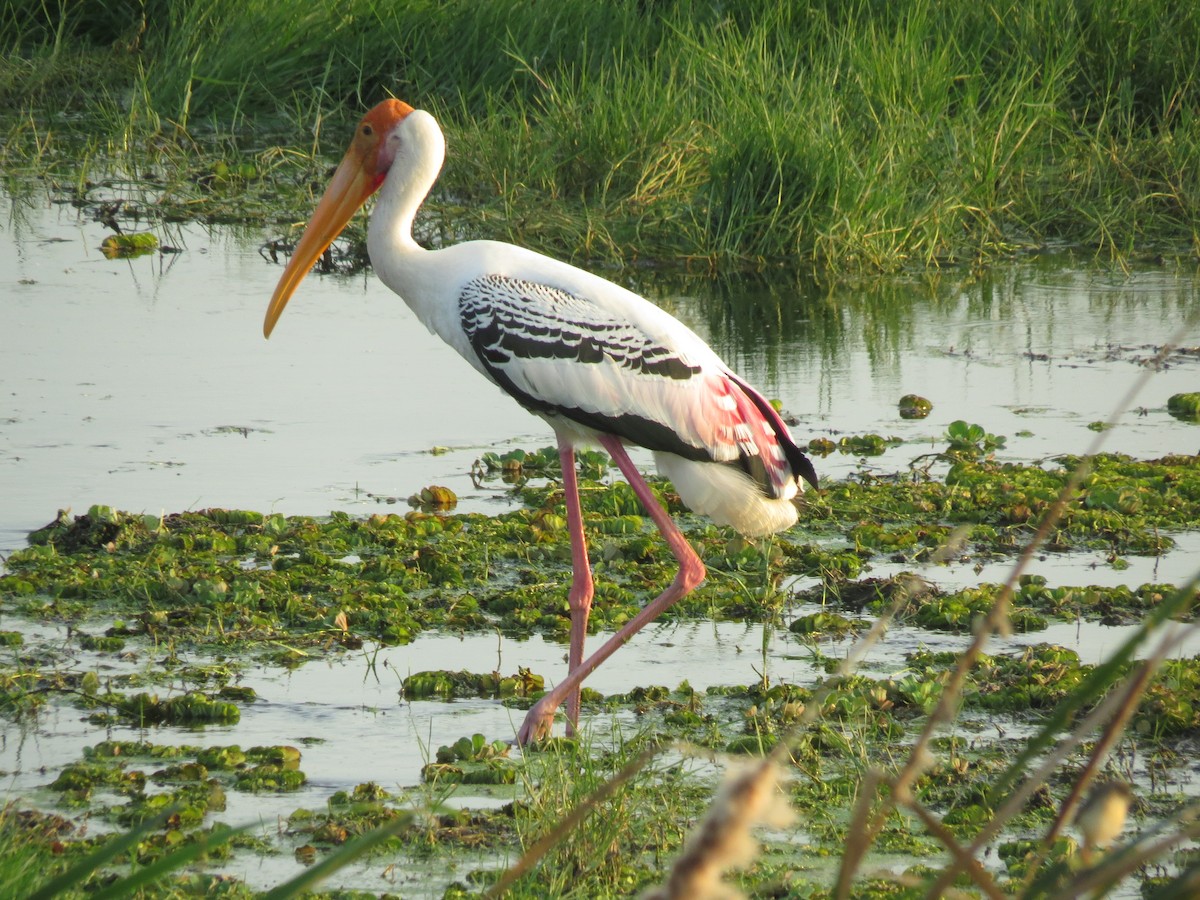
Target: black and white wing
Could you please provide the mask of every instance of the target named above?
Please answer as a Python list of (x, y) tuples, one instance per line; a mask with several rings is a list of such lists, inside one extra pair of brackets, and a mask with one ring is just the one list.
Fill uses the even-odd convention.
[(767, 401), (729, 371), (691, 330), (660, 312), (653, 328), (639, 327), (641, 309), (613, 310), (614, 296), (604, 305), (559, 288), (508, 276), (488, 275), (467, 282), (458, 298), (461, 327), (486, 373), (525, 407), (552, 420), (561, 418), (599, 432), (613, 434), (640, 446), (697, 461), (727, 462), (742, 467), (770, 497), (794, 494), (796, 474), (808, 477), (812, 467), (792, 442), (784, 425)]

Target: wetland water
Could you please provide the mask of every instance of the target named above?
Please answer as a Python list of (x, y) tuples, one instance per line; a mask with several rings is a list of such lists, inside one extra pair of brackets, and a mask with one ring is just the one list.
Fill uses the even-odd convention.
[[(458, 493), (461, 509), (487, 511), (506, 503), (504, 492), (474, 489), (467, 472), (483, 451), (552, 444), (549, 428), (487, 384), (417, 323), (402, 302), (371, 276), (309, 277), (271, 341), (261, 339), (261, 316), (281, 269), (260, 257), (258, 246), (271, 235), (189, 225), (171, 230), (164, 239), (180, 253), (108, 260), (97, 249), (108, 231), (68, 206), (0, 197), (0, 387), (0, 551), (23, 545), (25, 534), (68, 505), (80, 514), (93, 502), (152, 513), (218, 506), (304, 514), (377, 511), (383, 498), (404, 498), (428, 483), (444, 483)], [(965, 419), (1009, 440), (1000, 457), (1026, 461), (1085, 450), (1095, 434), (1086, 426), (1109, 415), (1145, 363), (1199, 305), (1200, 278), (1193, 271), (1083, 271), (1053, 258), (1004, 266), (973, 281), (952, 273), (935, 285), (899, 280), (808, 294), (791, 279), (711, 282), (645, 273), (621, 279), (693, 326), (737, 369), (793, 414), (797, 439), (874, 432), (910, 441), (873, 460), (880, 470), (899, 471), (908, 459), (935, 448), (950, 421)], [(1150, 382), (1103, 448), (1143, 457), (1200, 451), (1200, 427), (1168, 416), (1166, 398), (1200, 382), (1200, 354), (1182, 354)], [(910, 391), (928, 397), (935, 407), (928, 419), (905, 421), (896, 414), (897, 399)], [(835, 455), (818, 462), (822, 478), (839, 478), (858, 467), (854, 457)], [(1185, 347), (1200, 343), (1196, 330), (1182, 337)]]
[[(12, 551), (63, 507), (83, 514), (92, 503), (151, 514), (216, 507), (311, 515), (405, 511), (404, 498), (430, 483), (455, 490), (461, 511), (495, 512), (513, 503), (500, 484), (474, 486), (469, 468), (483, 452), (551, 444), (550, 430), (487, 384), (433, 336), (371, 275), (307, 278), (270, 342), (261, 339), (262, 313), (281, 270), (258, 253), (271, 234), (187, 225), (159, 235), (179, 252), (110, 261), (97, 249), (108, 230), (66, 205), (0, 198), (0, 554)], [(905, 440), (876, 458), (838, 454), (814, 460), (823, 479), (903, 471), (911, 460), (938, 448), (949, 423), (960, 418), (1008, 438), (998, 457), (1025, 462), (1084, 451), (1096, 436), (1089, 424), (1106, 418), (1162, 344), (1174, 335), (1186, 349), (1200, 344), (1200, 332), (1175, 333), (1200, 306), (1200, 281), (1194, 271), (1159, 267), (1104, 272), (1057, 256), (1001, 266), (974, 279), (955, 272), (934, 281), (907, 278), (819, 292), (788, 278), (742, 278), (718, 282), (641, 272), (617, 276), (694, 327), (737, 369), (784, 405), (798, 440), (872, 432)], [(366, 652), (286, 670), (257, 670), (245, 679), (261, 696), (233, 727), (194, 731), (90, 726), (69, 706), (49, 713), (31, 727), (4, 722), (0, 761), (10, 796), (37, 796), (53, 769), (79, 757), (81, 748), (106, 738), (144, 738), (160, 743), (302, 744), (307, 789), (277, 798), (230, 794), (230, 823), (320, 805), (334, 791), (373, 779), (388, 788), (415, 783), (427, 754), (467, 733), (509, 737), (520, 716), (491, 701), (406, 703), (399, 698), (399, 677), (428, 668), (514, 671), (521, 664), (554, 679), (563, 672), (563, 646), (546, 641), (424, 635), (408, 646), (387, 648), (368, 666)], [(792, 637), (741, 624), (690, 623), (650, 628), (588, 684), (605, 693), (647, 684), (754, 683), (765, 665), (772, 679), (809, 684), (815, 669)], [(1165, 409), (1170, 394), (1200, 390), (1200, 354), (1183, 351), (1152, 378), (1103, 447), (1143, 458), (1200, 452), (1200, 427), (1173, 419)], [(1130, 568), (1116, 571), (1099, 553), (1045, 556), (1032, 569), (1054, 584), (1179, 582), (1199, 565), (1196, 539), (1187, 536), (1164, 558), (1129, 558)], [(1054, 639), (1094, 662), (1118, 641), (1118, 630), (1058, 624), (1053, 632), (1014, 638), (1014, 644)], [(869, 663), (874, 668), (901, 667), (906, 649), (961, 647), (961, 638), (896, 628)], [(290, 856), (275, 865), (253, 858), (237, 873), (262, 886), (296, 867)], [(896, 401), (905, 393), (921, 393), (935, 406), (926, 420), (901, 420)], [(4, 624), (46, 644), (66, 641), (66, 628), (23, 624), (8, 616)], [(925, 574), (942, 584), (1004, 577), (1005, 565), (981, 575), (966, 567)], [(472, 793), (470, 804), (494, 802)]]

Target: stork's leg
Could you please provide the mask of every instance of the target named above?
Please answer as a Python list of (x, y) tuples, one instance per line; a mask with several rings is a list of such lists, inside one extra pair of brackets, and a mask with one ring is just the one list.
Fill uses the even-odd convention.
[[(559, 436), (558, 446), (563, 477), (564, 496), (572, 555), (573, 578), (568, 600), (571, 619), (568, 674), (572, 673), (581, 663), (593, 593), (593, 583), (583, 526), (573, 447), (566, 439)], [(567, 696), (568, 734), (573, 734), (578, 722), (580, 707), (580, 690), (578, 686)]]
[(552, 727), (554, 711), (578, 690), (584, 679), (642, 628), (699, 585), (705, 577), (705, 569), (700, 559), (657, 500), (618, 439), (605, 435), (599, 438), (601, 444), (609, 452), (648, 513), (659, 529), (681, 567), (672, 584), (589, 657), (571, 670), (565, 680), (543, 696), (529, 711), (517, 735), (517, 742), (522, 745), (547, 735)]

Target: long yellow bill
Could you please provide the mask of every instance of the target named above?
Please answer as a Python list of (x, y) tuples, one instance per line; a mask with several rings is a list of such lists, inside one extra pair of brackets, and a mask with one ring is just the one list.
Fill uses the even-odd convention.
[(386, 173), (386, 162), (381, 159), (380, 149), (388, 132), (413, 109), (399, 100), (390, 99), (378, 104), (360, 122), (351, 146), (336, 170), (310, 221), (294, 251), (275, 289), (266, 314), (263, 329), (264, 336), (269, 338), (291, 296), (318, 259), (345, 227), (355, 213), (381, 184)]
[(341, 232), (374, 190), (375, 185), (352, 148), (341, 162), (292, 255), (274, 291), (264, 322), (264, 337), (269, 337), (291, 296), (321, 255)]

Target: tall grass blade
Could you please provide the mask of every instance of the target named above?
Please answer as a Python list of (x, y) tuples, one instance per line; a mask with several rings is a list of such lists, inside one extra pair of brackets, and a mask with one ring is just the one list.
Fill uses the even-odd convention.
[(615, 775), (577, 805), (559, 822), (532, 845), (513, 866), (509, 867), (482, 895), (486, 898), (498, 898), (536, 865), (546, 854), (575, 830), (597, 806), (612, 796), (639, 772), (647, 766), (664, 748), (656, 743), (645, 748)]
[(347, 843), (294, 878), (262, 895), (262, 900), (289, 900), (313, 888), (323, 880), (357, 859), (365, 855), (397, 834), (411, 823), (413, 817), (411, 813), (402, 813), (390, 822)]
[[(1157, 859), (1174, 847), (1200, 837), (1200, 803), (1193, 802), (1179, 812), (1170, 820), (1157, 824), (1129, 844), (1109, 851), (1094, 865), (1066, 880), (1059, 880), (1060, 871), (1049, 869), (1033, 882), (1024, 894), (1031, 897), (1042, 896), (1101, 897), (1132, 872)], [(1195, 878), (1194, 867), (1172, 880), (1182, 888), (1187, 881)], [(1194, 892), (1182, 896), (1195, 897)]]
[(149, 865), (137, 868), (129, 875), (89, 895), (92, 900), (116, 900), (133, 896), (143, 888), (152, 885), (160, 879), (180, 869), (211, 851), (225, 844), (238, 834), (249, 829), (254, 825), (247, 825), (234, 828), (222, 828), (197, 835), (187, 844)]
[(89, 877), (114, 859), (135, 847), (141, 840), (161, 827), (178, 810), (172, 807), (143, 822), (125, 834), (103, 844), (60, 875), (49, 881), (30, 895), (28, 900), (51, 900), (69, 889), (79, 888)]
[(1033, 759), (1042, 754), (1083, 707), (1098, 700), (1122, 674), (1140, 646), (1150, 637), (1154, 629), (1183, 612), (1195, 602), (1197, 590), (1200, 586), (1200, 574), (1197, 574), (1167, 597), (1141, 621), (1138, 627), (1106, 661), (1096, 667), (1084, 680), (1077, 690), (1068, 695), (1051, 713), (1040, 730), (1027, 741), (1024, 748), (1002, 774), (989, 786), (988, 795), (990, 804), (996, 802), (1010, 792), (1015, 784), (1027, 770)]

